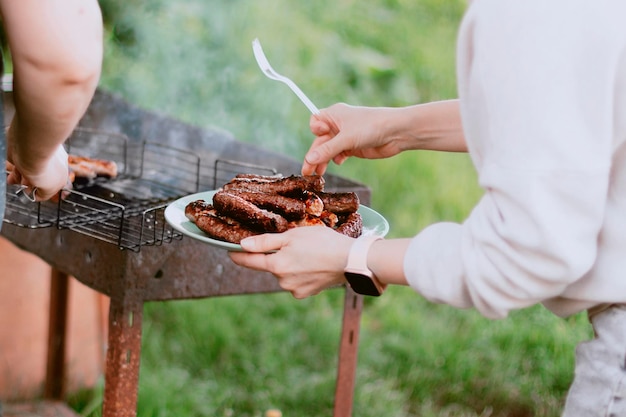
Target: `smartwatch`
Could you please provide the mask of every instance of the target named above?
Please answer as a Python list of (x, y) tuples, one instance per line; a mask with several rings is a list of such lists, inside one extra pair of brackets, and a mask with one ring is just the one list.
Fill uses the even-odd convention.
[(383, 237), (374, 235), (359, 236), (353, 244), (350, 250), (348, 257), (347, 265), (344, 270), (344, 274), (347, 281), (354, 292), (365, 295), (374, 296), (380, 296), (384, 291), (387, 286), (380, 283), (372, 271), (367, 268), (367, 254), (372, 244)]

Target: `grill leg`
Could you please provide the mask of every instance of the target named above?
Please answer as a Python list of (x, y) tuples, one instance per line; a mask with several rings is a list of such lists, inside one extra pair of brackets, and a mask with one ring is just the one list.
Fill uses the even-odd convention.
[(46, 376), (44, 390), (44, 398), (54, 400), (62, 400), (64, 395), (65, 371), (66, 331), (67, 325), (68, 293), (69, 279), (68, 275), (53, 268), (51, 272), (50, 295), (49, 315), (48, 338), (46, 369)]
[(143, 302), (139, 297), (126, 293), (122, 298), (112, 297), (110, 303), (108, 344), (106, 360), (104, 398), (103, 403), (103, 417), (135, 417), (137, 412), (137, 404), (141, 345)]
[(355, 293), (348, 287), (346, 287), (345, 294), (344, 308), (338, 366), (337, 381), (333, 417), (351, 417), (352, 411), (356, 372), (360, 324), (360, 320), (363, 304), (363, 296)]

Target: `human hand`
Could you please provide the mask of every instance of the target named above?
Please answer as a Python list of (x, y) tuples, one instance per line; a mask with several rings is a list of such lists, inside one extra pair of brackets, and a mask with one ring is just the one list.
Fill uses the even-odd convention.
[(8, 173), (7, 180), (7, 184), (20, 184), (27, 187), (25, 191), (33, 195), (35, 201), (44, 201), (56, 197), (59, 191), (64, 187), (71, 188), (71, 183), (69, 183), (68, 166), (68, 155), (61, 144), (47, 162), (38, 167), (30, 167), (14, 152), (9, 152), (7, 156), (6, 169)]
[(398, 154), (402, 150), (395, 139), (390, 133), (394, 125), (388, 119), (392, 110), (387, 108), (360, 107), (339, 103), (321, 111), (320, 115), (312, 115), (310, 121), (311, 132), (317, 135), (304, 159), (302, 170), (302, 175), (310, 175), (316, 173), (322, 176), (327, 168), (328, 164), (331, 160), (340, 166), (349, 156), (371, 159), (386, 158)]
[[(350, 247), (354, 239), (341, 234), (325, 226), (308, 226), (294, 228), (283, 233), (271, 234), (265, 234), (245, 239), (240, 243), (246, 252), (229, 252), (229, 256), (236, 264), (256, 270), (269, 272), (276, 276), (281, 288), (292, 293), (295, 298), (299, 299), (314, 295), (327, 288), (345, 283), (344, 271)], [(273, 253), (265, 252), (277, 251)]]

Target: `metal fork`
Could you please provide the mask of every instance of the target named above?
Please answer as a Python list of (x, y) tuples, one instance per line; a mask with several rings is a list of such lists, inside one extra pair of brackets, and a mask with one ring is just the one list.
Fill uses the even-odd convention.
[(256, 37), (252, 43), (254, 55), (260, 68), (267, 77), (271, 79), (285, 83), (292, 90), (311, 112), (313, 114), (320, 114), (319, 110), (294, 82), (288, 78), (276, 72), (271, 66), (264, 53), (259, 40)]

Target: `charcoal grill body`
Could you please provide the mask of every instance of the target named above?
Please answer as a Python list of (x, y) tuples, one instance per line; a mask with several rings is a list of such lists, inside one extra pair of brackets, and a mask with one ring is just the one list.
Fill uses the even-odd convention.
[[(19, 247), (38, 256), (53, 267), (57, 275), (73, 276), (85, 285), (110, 297), (109, 330), (105, 374), (103, 417), (136, 416), (140, 361), (143, 306), (145, 302), (202, 298), (231, 295), (271, 293), (281, 291), (274, 277), (268, 274), (249, 270), (234, 265), (223, 250), (174, 234), (165, 234), (166, 238), (154, 240), (137, 248), (123, 248), (80, 229), (64, 228), (58, 224), (47, 227), (31, 228), (5, 221), (1, 234)], [(200, 168), (198, 186), (200, 190), (213, 189), (216, 182), (221, 185), (229, 174), (216, 175), (216, 161), (233, 160), (257, 166), (271, 166), (284, 175), (299, 173), (299, 162), (239, 141), (222, 133), (194, 127), (168, 117), (140, 109), (109, 93), (98, 91), (81, 123), (81, 127), (123, 134), (135, 145), (150, 140), (192, 150), (200, 156), (203, 164)], [(351, 416), (355, 376), (362, 297), (346, 287), (339, 351), (334, 417)], [(56, 327), (61, 334), (51, 334), (50, 349), (57, 353), (49, 354), (49, 371), (46, 392), (50, 398), (62, 396), (62, 381), (49, 380), (62, 375), (64, 327), (51, 323), (51, 333)], [(327, 176), (326, 189), (333, 191), (356, 191), (364, 205), (370, 201), (369, 188), (335, 176)], [(51, 304), (58, 309), (65, 309), (62, 292)], [(65, 315), (58, 314), (62, 321)]]

